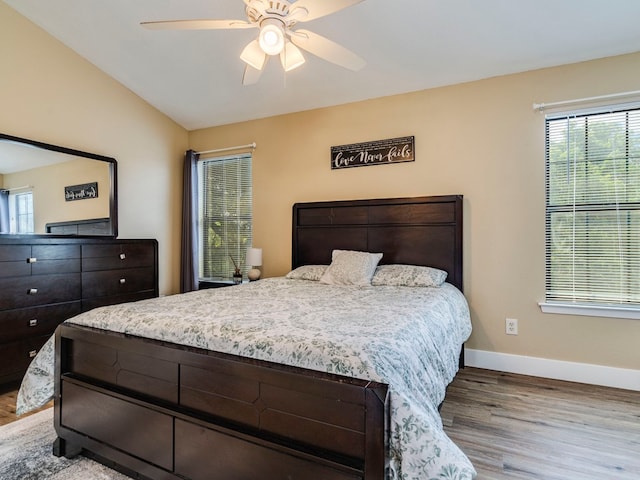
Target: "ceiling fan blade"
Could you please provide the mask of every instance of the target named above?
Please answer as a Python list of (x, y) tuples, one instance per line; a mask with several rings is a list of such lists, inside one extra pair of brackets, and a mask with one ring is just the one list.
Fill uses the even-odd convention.
[(251, 65), (247, 64), (244, 71), (242, 82), (244, 86), (250, 85), (254, 84), (258, 82), (262, 74), (262, 70), (255, 69)]
[(159, 30), (196, 30), (219, 29), (237, 29), (254, 28), (258, 25), (242, 20), (169, 20), (167, 21), (153, 21), (141, 22), (141, 26), (142, 26), (148, 29)]
[(297, 0), (292, 4), (291, 9), (292, 14), (297, 8), (302, 8), (308, 11), (306, 16), (299, 20), (305, 22), (319, 18), (333, 13), (361, 2), (362, 0)]
[(357, 71), (363, 68), (367, 64), (364, 60), (353, 52), (338, 44), (322, 36), (306, 30), (298, 30), (290, 33), (291, 42), (297, 46), (325, 60), (351, 70)]

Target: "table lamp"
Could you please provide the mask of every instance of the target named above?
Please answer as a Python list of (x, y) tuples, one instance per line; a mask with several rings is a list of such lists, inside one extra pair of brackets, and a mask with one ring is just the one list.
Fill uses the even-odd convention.
[(248, 248), (246, 256), (246, 265), (253, 267), (249, 271), (247, 275), (250, 281), (254, 281), (259, 279), (261, 275), (261, 272), (259, 268), (262, 264), (262, 248)]

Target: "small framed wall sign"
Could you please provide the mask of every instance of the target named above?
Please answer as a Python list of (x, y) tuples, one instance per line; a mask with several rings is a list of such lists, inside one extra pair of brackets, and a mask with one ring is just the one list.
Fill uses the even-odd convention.
[(97, 198), (98, 196), (98, 182), (89, 183), (64, 187), (65, 193), (65, 200), (68, 201), (80, 200), (84, 199)]
[(415, 152), (414, 136), (402, 137), (347, 145), (335, 146), (331, 146), (331, 169), (339, 169), (372, 165), (376, 165), (415, 161), (414, 150)]

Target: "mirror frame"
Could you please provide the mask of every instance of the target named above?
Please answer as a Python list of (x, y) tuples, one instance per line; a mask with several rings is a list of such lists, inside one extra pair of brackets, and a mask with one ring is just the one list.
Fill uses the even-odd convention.
[(50, 151), (106, 162), (109, 164), (109, 175), (110, 179), (109, 192), (109, 214), (111, 234), (107, 235), (74, 235), (45, 233), (41, 234), (0, 234), (0, 238), (5, 237), (30, 235), (43, 237), (87, 237), (116, 238), (118, 234), (117, 183), (117, 162), (115, 158), (46, 143), (33, 140), (0, 133), (0, 142), (7, 141), (26, 145)]

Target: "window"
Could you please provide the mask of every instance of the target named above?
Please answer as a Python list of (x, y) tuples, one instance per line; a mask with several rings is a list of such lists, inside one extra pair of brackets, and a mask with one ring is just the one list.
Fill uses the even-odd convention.
[(19, 234), (24, 233), (34, 233), (33, 196), (31, 191), (27, 192), (17, 193), (10, 193), (9, 196), (10, 226), (10, 232)]
[(245, 274), (247, 269), (244, 260), (247, 248), (252, 245), (252, 158), (250, 154), (244, 154), (198, 161), (198, 182), (199, 247), (200, 257), (199, 276), (201, 280), (220, 278), (231, 278), (237, 265)]
[(542, 304), (543, 311), (553, 303), (587, 307), (587, 312), (572, 311), (555, 313), (583, 313), (591, 315), (620, 316), (620, 311), (632, 311), (629, 318), (640, 318), (637, 314), (640, 310), (640, 108), (620, 108), (549, 117), (546, 121), (546, 304)]

